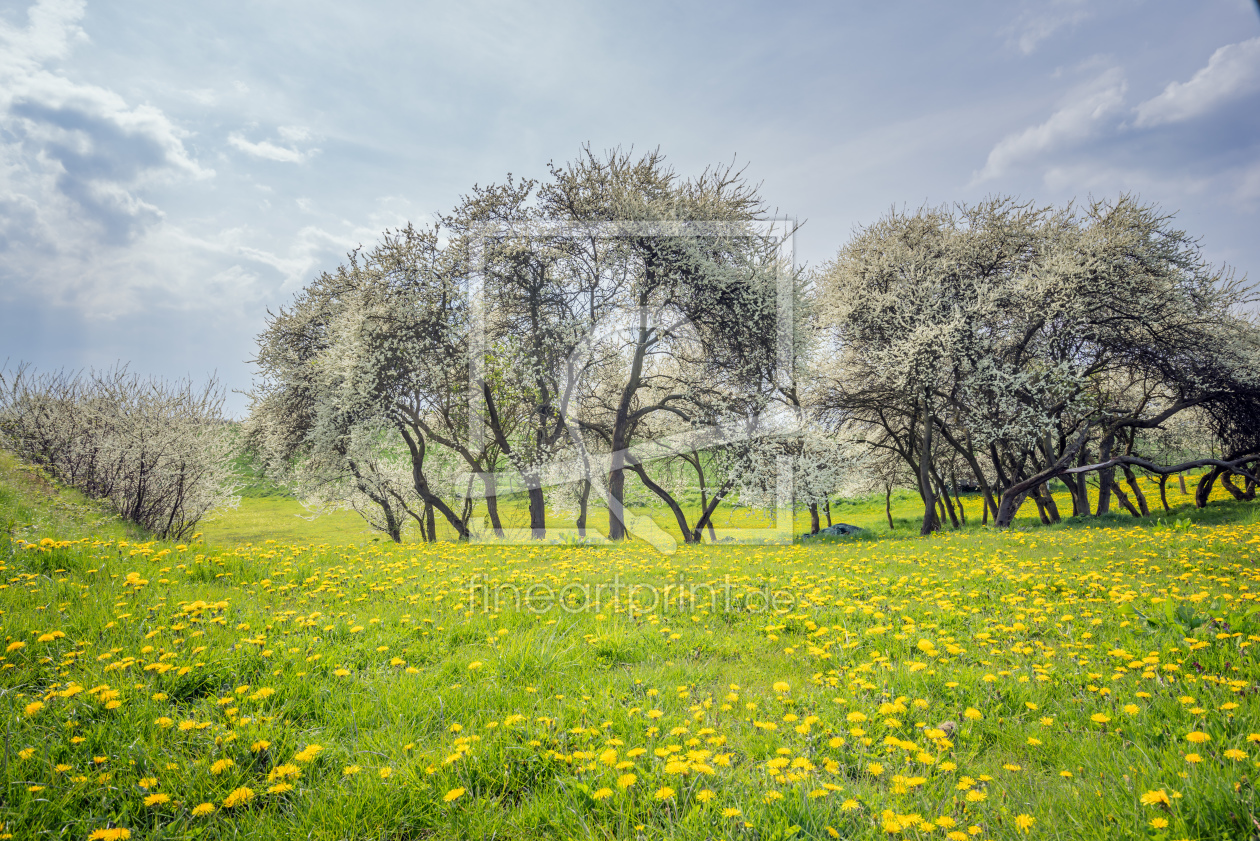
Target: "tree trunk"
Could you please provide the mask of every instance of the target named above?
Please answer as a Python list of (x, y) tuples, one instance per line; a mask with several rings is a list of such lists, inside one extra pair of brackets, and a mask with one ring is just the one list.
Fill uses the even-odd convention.
[(492, 471), (487, 471), (482, 474), (485, 487), (487, 511), (495, 536), (500, 539), (505, 538), (497, 506), (497, 481)]
[(890, 531), (895, 530), (894, 522), (891, 513), (890, 501), (891, 493), (891, 487), (886, 485), (885, 502), (885, 511), (888, 524)]
[(1172, 510), (1167, 502), (1166, 491), (1167, 475), (1161, 475), (1159, 479), (1159, 487), (1161, 502), (1166, 513), (1171, 513)]
[(546, 535), (546, 510), (543, 490), (539, 485), (536, 475), (531, 474), (531, 482), (528, 492), (531, 535), (531, 539), (544, 539)]
[(693, 542), (700, 543), (702, 538), (702, 534), (705, 527), (709, 529), (711, 541), (716, 541), (716, 536), (710, 521), (713, 512), (733, 487), (734, 481), (728, 480), (713, 497), (702, 512), (693, 529)]
[(643, 361), (647, 350), (648, 328), (646, 301), (640, 300), (638, 340), (629, 376), (619, 401), (610, 442), (612, 454), (609, 487), (609, 540), (622, 541), (626, 536), (626, 527), (621, 515), (623, 511), (626, 453), (630, 437), (630, 410), (642, 376)]
[(1065, 477), (1064, 484), (1068, 491), (1072, 502), (1072, 517), (1080, 516), (1082, 507), (1077, 484), (1074, 479)]
[(584, 478), (581, 483), (582, 489), (579, 498), (579, 515), (576, 522), (579, 537), (586, 537), (586, 528), (589, 496), (591, 487), (590, 481)]
[(1201, 509), (1206, 507), (1212, 488), (1220, 472), (1220, 468), (1214, 468), (1202, 476), (1197, 486), (1195, 494), (1195, 503), (1196, 507)]
[[(964, 459), (970, 467), (978, 485), (982, 492), (986, 507), (984, 514), (987, 523), (988, 507), (992, 509), (995, 517), (998, 509), (998, 504), (995, 498), (993, 488), (988, 482), (973, 450), (969, 433), (964, 440), (965, 444), (952, 437), (943, 425), (940, 430), (942, 435), (946, 440)], [(996, 450), (991, 448), (991, 449), (996, 459)], [(999, 481), (1003, 481), (999, 472)], [(962, 520), (965, 524), (965, 515)]]
[(949, 489), (944, 483), (939, 481), (939, 475), (937, 486), (939, 498), (943, 501), (945, 510), (947, 514), (953, 529), (957, 531), (960, 527), (960, 523), (950, 496)]
[(824, 509), (828, 528), (833, 525), (830, 508), (830, 504), (829, 499), (824, 503)]
[(1112, 489), (1117, 499), (1124, 508), (1133, 516), (1140, 519), (1142, 515), (1129, 499), (1119, 483), (1114, 483)]
[(1137, 478), (1130, 467), (1126, 465), (1123, 470), (1127, 483), (1133, 492), (1133, 495), (1141, 512), (1141, 516), (1146, 517), (1150, 515), (1149, 508), (1145, 496), (1140, 488)]
[(932, 425), (927, 400), (923, 399), (922, 419), (923, 431), (919, 467), (919, 484), (925, 507), (923, 521), (921, 527), (921, 536), (925, 536), (940, 529), (940, 523), (936, 513), (936, 502), (930, 474), (931, 464)]
[(1046, 510), (1051, 523), (1056, 523), (1061, 522), (1062, 518), (1058, 509), (1057, 504), (1054, 500), (1050, 490), (1049, 482), (1041, 484), (1040, 489)]
[(1221, 480), (1222, 484), (1235, 499), (1241, 501), (1246, 499), (1245, 493), (1234, 484), (1232, 480), (1232, 474), (1225, 472), (1221, 476)]
[(1000, 528), (1009, 526), (1028, 495), (1027, 490), (1014, 493), (1008, 488), (1003, 494), (998, 513), (994, 520), (994, 525)]
[(820, 529), (819, 508), (816, 502), (812, 502), (808, 505), (811, 518), (811, 535), (815, 535), (819, 533)]
[(1183, 496), (1188, 494), (1187, 486), (1186, 486), (1184, 474), (1178, 474), (1178, 478), (1180, 487), (1180, 491)]
[(1051, 521), (1047, 513), (1045, 503), (1039, 488), (1029, 495), (1033, 500), (1038, 512), (1039, 518), (1042, 525), (1050, 525)]
[[(1114, 467), (1109, 467), (1099, 471), (1099, 483), (1097, 515), (1101, 516), (1109, 513), (1110, 509), (1111, 492), (1113, 483)], [(1115, 434), (1109, 431), (1104, 436), (1100, 445), (1100, 462), (1106, 462), (1110, 459)]]
[(646, 487), (664, 501), (674, 514), (682, 536), (685, 543), (699, 542), (688, 525), (685, 514), (675, 499), (667, 491), (652, 480), (641, 463), (628, 459), (627, 466), (637, 474)]
[[(700, 492), (702, 512), (708, 510), (709, 502), (707, 494), (707, 489), (704, 483), (703, 473), (698, 470), (698, 474), (700, 477)], [(707, 525), (710, 542), (716, 542), (716, 535), (714, 527), (710, 519)], [(700, 542), (698, 537), (696, 542)]]
[[(1068, 481), (1075, 481), (1080, 503), (1079, 516), (1091, 516), (1091, 507), (1089, 497), (1089, 487), (1085, 472), (1073, 477)], [(1089, 464), (1089, 447), (1086, 443), (1081, 450), (1077, 466), (1084, 466)]]
[(1008, 486), (1002, 495), (1002, 500), (994, 524), (998, 528), (1008, 528), (1029, 491), (1033, 490), (1037, 485), (1046, 483), (1068, 471), (1067, 466), (1086, 442), (1090, 429), (1088, 424), (1076, 439), (1064, 452), (1056, 462), (1044, 471), (1029, 478)]
[(400, 432), (409, 449), (411, 457), (413, 486), (420, 497), (430, 509), (428, 516), (432, 522), (432, 508), (437, 508), (456, 531), (459, 540), (467, 540), (469, 536), (466, 526), (440, 497), (433, 494), (423, 473), (423, 463), (425, 455), (425, 441), (422, 435), (416, 435), (413, 439), (410, 430), (399, 425)]
[(948, 486), (933, 464), (931, 472), (938, 500), (938, 508), (940, 512), (942, 524), (947, 516), (953, 529), (958, 531), (959, 521), (954, 509)]
[(953, 492), (957, 506), (960, 521), (964, 527), (967, 522), (965, 509), (960, 494), (956, 474), (951, 474), (951, 481), (953, 488)]

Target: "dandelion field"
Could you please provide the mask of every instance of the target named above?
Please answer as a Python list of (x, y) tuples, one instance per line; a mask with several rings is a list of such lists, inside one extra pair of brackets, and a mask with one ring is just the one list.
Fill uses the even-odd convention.
[(118, 534), (72, 539), (0, 540), (4, 715), (2, 834), (15, 838), (728, 838), (986, 838), (1233, 839), (1257, 834), (1254, 780), (1260, 757), (1256, 646), (1260, 641), (1260, 524), (1253, 505), (1215, 503), (1216, 519), (952, 532), (927, 539), (898, 535), (791, 546), (698, 546), (661, 556), (646, 547), (258, 544), (228, 548), (144, 542)]

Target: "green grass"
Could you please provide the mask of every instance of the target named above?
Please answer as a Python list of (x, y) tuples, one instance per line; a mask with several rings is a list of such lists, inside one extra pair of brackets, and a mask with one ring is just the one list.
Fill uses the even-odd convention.
[[(371, 529), (354, 511), (342, 510), (314, 514), (280, 488), (251, 473), (247, 463), (239, 468), (248, 485), (237, 507), (213, 512), (199, 527), (208, 545), (227, 547), (272, 539), (282, 542), (315, 545), (326, 543), (361, 545), (389, 538)], [(831, 504), (832, 522), (853, 524), (868, 530), (876, 537), (906, 533), (918, 534), (924, 506), (915, 491), (897, 490), (892, 495), (893, 530), (889, 531), (882, 493), (859, 499), (834, 499)], [(1211, 517), (1215, 507), (1198, 513), (1193, 506), (1193, 482), (1188, 496), (1181, 494), (1175, 482), (1169, 483), (1168, 495), (1173, 514), (1162, 512), (1156, 483), (1147, 479), (1142, 483), (1155, 519), (1182, 516)], [(769, 528), (774, 521), (770, 512), (724, 504), (714, 512), (715, 528)], [(505, 528), (528, 529), (529, 517), (526, 499), (519, 495), (501, 498), (499, 505), (501, 520)], [(663, 506), (632, 506), (634, 513), (647, 516), (665, 533), (676, 541), (681, 538), (672, 512)], [(962, 496), (969, 529), (978, 528), (982, 518), (982, 500), (977, 493)], [(608, 509), (592, 504), (588, 513), (588, 525), (592, 533), (607, 534)], [(575, 530), (575, 514), (548, 512), (549, 529)], [(799, 536), (810, 531), (810, 518), (806, 508), (795, 512), (794, 533)], [(689, 523), (694, 523), (701, 511), (698, 495), (682, 502)], [(1034, 504), (1026, 502), (1016, 521), (1025, 524), (1040, 522)], [(1071, 500), (1065, 489), (1054, 494), (1062, 515), (1070, 522)], [(439, 540), (455, 540), (455, 531), (438, 515)], [(1213, 492), (1213, 501), (1230, 500), (1227, 491), (1218, 485)], [(474, 518), (488, 527), (483, 504), (474, 510)], [(418, 541), (418, 530), (410, 528), (404, 532), (404, 542)], [(1132, 516), (1122, 511), (1109, 518), (1117, 522), (1132, 520)], [(825, 516), (820, 512), (821, 525), (826, 526)]]
[(121, 521), (102, 504), (88, 499), (78, 491), (54, 480), (42, 469), (25, 463), (8, 451), (0, 449), (0, 540), (5, 536), (30, 540), (51, 534), (70, 539), (92, 536), (126, 539), (141, 536), (142, 530)]
[[(655, 839), (944, 838), (1232, 839), (1249, 837), (1259, 814), (1252, 783), (1260, 765), (1258, 683), (1260, 521), (1255, 504), (1227, 501), (1140, 523), (1125, 515), (994, 532), (977, 528), (919, 539), (911, 499), (900, 502), (905, 529), (801, 546), (703, 545), (663, 556), (640, 543), (619, 547), (424, 545), (313, 537), (259, 539), (289, 527), (284, 499), (256, 499), (257, 532), (247, 547), (231, 540), (191, 545), (152, 543), (76, 521), (10, 470), (0, 475), (5, 511), (52, 511), (0, 546), (3, 652), (0, 680), (6, 722), (0, 819), (14, 838), (85, 838), (113, 826), (137, 838), (333, 839), (611, 837)], [(883, 498), (838, 508), (836, 519), (877, 526)]]

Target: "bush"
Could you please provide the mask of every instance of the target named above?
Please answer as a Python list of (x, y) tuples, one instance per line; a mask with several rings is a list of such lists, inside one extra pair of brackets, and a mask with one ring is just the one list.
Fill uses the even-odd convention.
[(119, 515), (163, 539), (185, 539), (210, 509), (235, 502), (232, 463), (235, 435), (222, 414), (224, 390), (214, 377), (200, 390), (189, 379), (171, 383), (132, 374), (123, 365), (102, 372), (37, 374), (22, 365), (15, 372), (0, 371), (0, 442), (22, 457), (46, 468), (53, 476), (94, 498), (107, 500)]

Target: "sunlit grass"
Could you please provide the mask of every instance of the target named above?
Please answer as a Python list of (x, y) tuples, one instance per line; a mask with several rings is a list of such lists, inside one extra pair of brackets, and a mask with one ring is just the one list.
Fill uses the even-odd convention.
[(715, 838), (1246, 838), (1256, 807), (1251, 783), (1260, 762), (1260, 712), (1256, 705), (1260, 531), (1255, 504), (1225, 502), (1160, 523), (1121, 517), (996, 533), (976, 528), (918, 539), (913, 498), (900, 501), (898, 530), (888, 535), (880, 499), (833, 509), (834, 518), (873, 526), (870, 538), (800, 546), (699, 546), (663, 556), (638, 543), (623, 547), (404, 545), (351, 539), (252, 539), (252, 546), (140, 543), (121, 535), (0, 544), (3, 651), (0, 672), (6, 719), (4, 831), (16, 837), (251, 838), (570, 837)]

